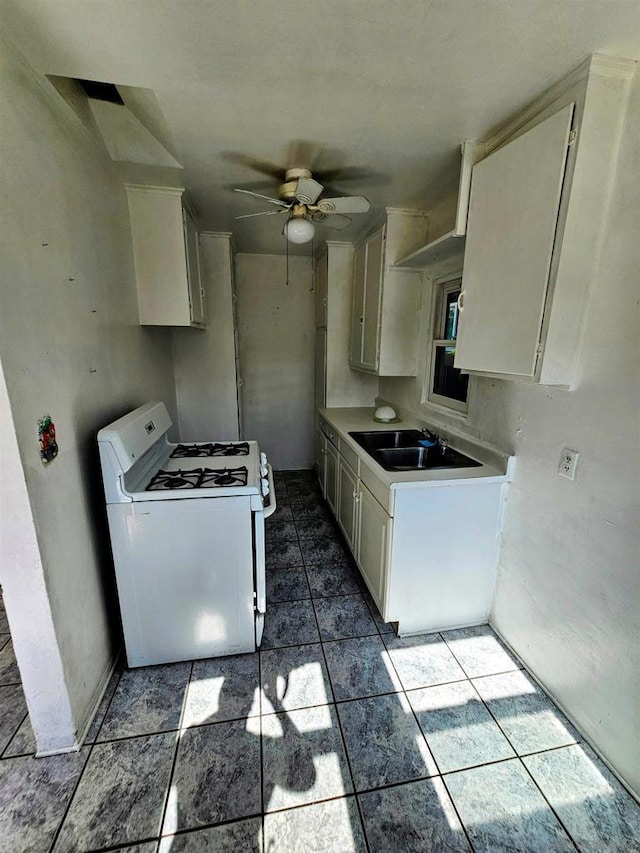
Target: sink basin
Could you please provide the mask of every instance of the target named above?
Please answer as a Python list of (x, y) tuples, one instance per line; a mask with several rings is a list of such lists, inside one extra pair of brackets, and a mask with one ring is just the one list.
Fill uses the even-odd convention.
[(370, 453), (377, 450), (384, 449), (412, 447), (415, 448), (423, 437), (419, 430), (404, 429), (406, 430), (389, 430), (354, 432), (348, 434), (362, 447)]
[(396, 471), (429, 470), (476, 467), (482, 464), (449, 447), (444, 452), (439, 446), (429, 448), (421, 447), (407, 447), (380, 449), (374, 450), (371, 455), (385, 470)]

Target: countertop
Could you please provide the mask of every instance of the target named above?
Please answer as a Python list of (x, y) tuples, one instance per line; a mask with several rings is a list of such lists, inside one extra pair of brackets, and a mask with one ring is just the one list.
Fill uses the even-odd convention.
[(466, 438), (451, 434), (447, 434), (450, 446), (481, 463), (481, 467), (396, 472), (384, 470), (348, 433), (352, 431), (378, 431), (431, 428), (428, 423), (403, 414), (401, 421), (389, 425), (373, 421), (374, 407), (366, 408), (319, 408), (318, 412), (340, 435), (340, 442), (348, 445), (351, 450), (356, 453), (360, 460), (381, 482), (391, 489), (420, 488), (464, 483), (469, 484), (473, 481), (491, 481), (502, 482), (508, 479), (509, 457), (496, 450), (489, 449)]

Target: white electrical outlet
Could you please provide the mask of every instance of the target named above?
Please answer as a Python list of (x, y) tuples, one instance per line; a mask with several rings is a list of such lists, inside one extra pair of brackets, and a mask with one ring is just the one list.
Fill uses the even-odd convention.
[(577, 451), (567, 448), (563, 448), (561, 455), (560, 463), (558, 469), (558, 475), (567, 478), (571, 480), (575, 480), (576, 474), (576, 470), (579, 454)]

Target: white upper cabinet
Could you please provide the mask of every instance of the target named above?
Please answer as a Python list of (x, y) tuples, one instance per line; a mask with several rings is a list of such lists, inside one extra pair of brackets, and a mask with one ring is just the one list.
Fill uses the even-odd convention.
[(201, 282), (198, 234), (194, 219), (183, 196), (184, 189), (145, 186), (126, 184), (128, 198), (140, 321), (141, 325), (184, 326), (204, 327), (206, 323), (204, 293)]
[(570, 388), (576, 385), (581, 335), (591, 287), (598, 272), (599, 249), (603, 238), (609, 192), (618, 150), (627, 91), (635, 63), (594, 55), (569, 77), (560, 82), (483, 145), (490, 154), (473, 166), (464, 262), (455, 366), (467, 372)]
[(397, 260), (417, 245), (424, 243), (428, 220), (422, 212), (388, 208), (386, 223), (368, 235), (355, 249), (350, 367), (382, 376), (415, 376), (421, 295), (422, 275), (420, 271), (394, 268)]

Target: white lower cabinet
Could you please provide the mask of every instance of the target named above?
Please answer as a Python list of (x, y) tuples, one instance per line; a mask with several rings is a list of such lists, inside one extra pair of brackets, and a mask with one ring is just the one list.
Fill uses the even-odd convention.
[(337, 516), (339, 524), (353, 553), (357, 554), (358, 510), (358, 505), (360, 498), (358, 490), (358, 480), (357, 476), (342, 456), (339, 457), (339, 465), (338, 511)]
[(325, 492), (324, 496), (328, 503), (334, 514), (337, 515), (338, 501), (338, 487), (339, 452), (331, 442), (327, 440), (326, 445), (326, 451)]
[(316, 449), (316, 459), (318, 480), (321, 491), (324, 497), (326, 494), (326, 460), (327, 446), (328, 442), (321, 430), (317, 430)]
[(357, 561), (366, 584), (380, 612), (384, 614), (385, 608), (385, 593), (387, 576), (388, 556), (392, 519), (364, 485), (361, 482), (358, 496), (359, 518), (357, 545)]

